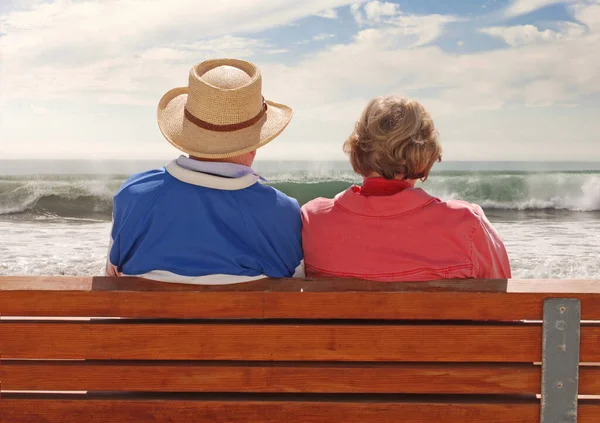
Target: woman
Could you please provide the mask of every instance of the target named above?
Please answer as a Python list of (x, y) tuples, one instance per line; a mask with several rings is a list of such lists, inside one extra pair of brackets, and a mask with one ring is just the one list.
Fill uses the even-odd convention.
[(303, 207), (303, 242), (307, 277), (348, 277), (379, 281), (419, 281), (455, 278), (511, 278), (511, 272), (506, 250), (499, 236), (479, 206), (462, 201), (452, 200), (444, 202), (415, 187), (415, 182), (426, 180), (434, 163), (441, 160), (441, 148), (432, 118), (422, 105), (412, 100), (393, 96), (376, 98), (369, 103), (344, 146), (354, 170), (364, 178), (362, 187), (354, 186), (332, 199), (317, 198)]

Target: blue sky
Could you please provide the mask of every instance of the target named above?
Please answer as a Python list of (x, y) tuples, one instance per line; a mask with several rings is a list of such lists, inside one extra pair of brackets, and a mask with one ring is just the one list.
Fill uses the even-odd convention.
[(177, 153), (161, 137), (155, 118), (156, 106), (164, 91), (186, 84), (189, 69), (196, 63), (211, 57), (238, 57), (258, 63), (263, 73), (265, 98), (293, 106), (296, 115), (282, 137), (259, 152), (262, 159), (344, 159), (340, 148), (368, 99), (378, 95), (395, 94), (416, 98), (430, 110), (437, 124), (447, 160), (600, 160), (600, 0), (416, 0), (392, 1), (320, 0), (224, 0), (217, 2), (181, 0), (2, 0), (0, 7), (0, 158), (170, 158)]

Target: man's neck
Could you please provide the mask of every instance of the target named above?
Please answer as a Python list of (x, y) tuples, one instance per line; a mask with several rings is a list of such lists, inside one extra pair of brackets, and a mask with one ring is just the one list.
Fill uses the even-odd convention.
[(247, 155), (228, 158), (218, 159), (200, 158), (189, 155), (189, 159), (204, 162), (228, 163), (246, 166), (248, 167), (252, 167), (253, 157)]

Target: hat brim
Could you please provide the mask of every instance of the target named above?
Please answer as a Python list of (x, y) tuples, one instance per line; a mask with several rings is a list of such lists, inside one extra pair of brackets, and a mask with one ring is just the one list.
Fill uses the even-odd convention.
[(266, 100), (268, 106), (265, 115), (255, 124), (247, 128), (229, 132), (221, 132), (204, 129), (187, 120), (184, 115), (184, 111), (187, 100), (188, 90), (187, 86), (170, 90), (160, 100), (157, 112), (158, 125), (164, 137), (176, 148), (195, 157), (216, 159), (239, 156), (255, 150), (265, 145), (281, 134), (291, 120), (293, 113), (291, 107)]

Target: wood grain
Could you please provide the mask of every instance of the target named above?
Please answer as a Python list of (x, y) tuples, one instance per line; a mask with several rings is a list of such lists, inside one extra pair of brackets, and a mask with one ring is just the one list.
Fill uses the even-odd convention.
[[(132, 423), (167, 422), (212, 423), (216, 422), (293, 423), (362, 423), (366, 422), (393, 423), (400, 421), (407, 423), (459, 423), (470, 422), (493, 423), (539, 423), (539, 403), (535, 401), (493, 402), (463, 402), (414, 400), (400, 401), (320, 400), (304, 401), (250, 400), (246, 401), (208, 400), (203, 401), (183, 400), (117, 400), (99, 399), (87, 401), (70, 400), (20, 399), (4, 398), (2, 402), (2, 411), (0, 423), (93, 423)], [(597, 423), (600, 412), (600, 404), (596, 402), (580, 402), (578, 423)]]
[[(102, 323), (0, 323), (0, 347), (3, 359), (101, 359), (172, 360), (307, 361), (377, 361), (442, 362), (446, 361), (467, 362), (541, 362), (541, 326), (529, 324), (511, 325), (375, 325), (338, 324), (185, 324), (127, 323), (118, 321), (112, 324)], [(581, 361), (600, 361), (600, 327), (582, 327)]]
[[(472, 421), (494, 423), (519, 423), (539, 421), (539, 405), (535, 403), (497, 404), (467, 404), (412, 402), (371, 403), (367, 402), (341, 402), (237, 401), (214, 401), (104, 400), (79, 401), (59, 400), (25, 400), (3, 399), (0, 423), (90, 423), (136, 423), (161, 422), (212, 423), (216, 422), (291, 423), (373, 422), (384, 423), (410, 422), (461, 423)], [(590, 411), (600, 412), (599, 406), (589, 406), (590, 410), (582, 409), (580, 423), (598, 422), (589, 418)]]
[[(427, 394), (540, 394), (540, 367), (529, 364), (428, 364), (318, 363), (203, 363), (199, 362), (181, 363), (139, 362), (18, 362), (4, 361), (0, 369), (3, 390), (76, 391), (198, 392), (300, 393), (394, 393)], [(600, 367), (582, 367), (580, 374), (580, 394), (600, 395)]]
[(267, 278), (255, 281), (235, 284), (219, 285), (196, 285), (158, 282), (146, 279), (131, 277), (81, 277), (59, 276), (52, 277), (44, 276), (0, 276), (0, 290), (33, 290), (88, 291), (145, 291), (176, 292), (181, 291), (224, 292), (245, 292), (249, 291), (262, 292), (272, 292), (328, 291), (339, 292), (356, 291), (364, 292), (373, 291), (400, 292), (413, 291), (429, 292), (446, 291), (491, 292), (506, 292), (507, 280), (447, 280), (424, 282), (383, 283), (354, 279), (302, 279), (294, 278), (272, 279)]
[(0, 281), (0, 291), (4, 290), (97, 291), (216, 291), (238, 292), (242, 291), (315, 292), (346, 292), (350, 291), (369, 292), (406, 292), (410, 291), (421, 292), (503, 292), (536, 293), (600, 293), (600, 280), (481, 280), (467, 279), (424, 282), (376, 282), (352, 279), (267, 279), (237, 284), (216, 286), (163, 283), (144, 279), (128, 277), (124, 278), (95, 277), (43, 276), (1, 276)]
[[(275, 319), (355, 319), (368, 320), (391, 319), (426, 320), (489, 320), (496, 321), (541, 320), (543, 312), (543, 299), (566, 296), (561, 294), (523, 294), (456, 292), (218, 292), (167, 292), (103, 291), (98, 292), (56, 291), (0, 291), (0, 312), (2, 316), (45, 316), (159, 318), (256, 319), (266, 318)], [(582, 315), (584, 320), (600, 320), (600, 294), (573, 294), (582, 301)]]

